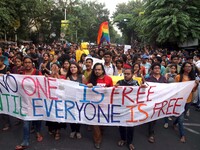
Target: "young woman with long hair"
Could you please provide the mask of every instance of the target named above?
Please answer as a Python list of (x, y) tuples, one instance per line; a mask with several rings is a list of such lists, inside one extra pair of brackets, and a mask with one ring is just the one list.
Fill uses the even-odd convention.
[[(81, 83), (85, 83), (85, 79), (83, 74), (81, 73), (81, 69), (77, 63), (75, 62), (71, 62), (69, 71), (68, 71), (66, 76), (67, 80), (69, 80)], [(82, 125), (74, 123), (70, 123), (71, 129), (72, 130), (70, 134), (70, 138), (75, 138), (76, 135), (77, 139), (81, 139), (82, 137), (80, 131), (80, 126)]]

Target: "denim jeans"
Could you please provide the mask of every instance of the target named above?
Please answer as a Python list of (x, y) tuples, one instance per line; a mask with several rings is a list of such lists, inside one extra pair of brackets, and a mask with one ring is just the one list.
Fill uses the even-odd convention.
[(184, 125), (183, 127), (184, 118), (186, 114), (187, 111), (189, 110), (191, 103), (186, 103), (185, 107), (185, 111), (178, 117), (176, 119), (173, 124), (174, 125), (178, 124), (179, 126), (179, 131), (180, 137), (185, 136)]
[[(29, 146), (30, 134), (30, 129), (31, 121), (24, 121), (23, 130), (23, 141), (21, 145), (25, 146)], [(32, 124), (37, 134), (38, 133), (41, 131), (41, 121), (32, 121)]]
[(164, 119), (164, 123), (168, 123), (168, 117), (165, 117)]

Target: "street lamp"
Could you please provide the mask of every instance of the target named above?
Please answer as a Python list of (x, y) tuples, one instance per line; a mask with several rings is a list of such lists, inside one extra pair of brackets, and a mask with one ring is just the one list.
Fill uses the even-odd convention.
[(67, 9), (66, 11), (67, 0), (63, 0), (65, 6), (64, 9), (65, 15), (64, 16), (64, 20), (66, 20), (66, 15), (67, 11), (66, 13)]

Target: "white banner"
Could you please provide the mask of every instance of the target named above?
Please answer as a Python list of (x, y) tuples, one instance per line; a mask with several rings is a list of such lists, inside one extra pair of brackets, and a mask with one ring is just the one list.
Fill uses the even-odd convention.
[(148, 82), (149, 86), (147, 88), (133, 87), (115, 87), (107, 88), (97, 87), (89, 88), (78, 83), (62, 79), (48, 78), (41, 76), (33, 76), (15, 75), (9, 74), (11, 75), (5, 75), (0, 77), (0, 113), (2, 113), (19, 118), (23, 120), (43, 120), (59, 122), (90, 124), (93, 125), (120, 126), (134, 126), (162, 118), (168, 116), (179, 116), (184, 110), (185, 103), (194, 85), (194, 81), (179, 83), (164, 84), (152, 83)]

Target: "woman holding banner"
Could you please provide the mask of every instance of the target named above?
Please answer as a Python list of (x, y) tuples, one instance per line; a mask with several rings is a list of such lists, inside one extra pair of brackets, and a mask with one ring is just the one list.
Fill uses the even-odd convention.
[[(85, 78), (83, 74), (81, 74), (81, 69), (77, 63), (73, 62), (71, 62), (69, 71), (68, 72), (66, 76), (67, 80), (69, 80), (81, 83), (85, 83)], [(71, 129), (72, 130), (70, 134), (70, 138), (75, 138), (75, 135), (77, 139), (81, 139), (82, 137), (80, 131), (80, 126), (82, 125), (74, 123), (70, 123)]]
[[(192, 64), (188, 62), (184, 62), (180, 70), (180, 74), (176, 76), (175, 81), (178, 82), (184, 82), (188, 81), (195, 80), (195, 72), (194, 72)], [(190, 107), (192, 100), (192, 94), (191, 92), (187, 100), (185, 107), (185, 111), (178, 117), (176, 119), (173, 124), (174, 125), (174, 129), (178, 128), (176, 127), (177, 123), (179, 126), (180, 140), (183, 144), (184, 143), (186, 142), (184, 129), (183, 124), (184, 118), (186, 115), (186, 113)], [(200, 82), (196, 80), (195, 84), (195, 88), (194, 86), (192, 93), (193, 92), (197, 89), (199, 83)]]
[[(30, 133), (30, 129), (31, 121), (24, 121), (23, 130), (23, 143), (22, 141), (21, 145), (17, 145), (15, 148), (15, 150), (23, 150), (29, 147)], [(23, 61), (24, 67), (23, 74), (26, 75), (42, 75), (42, 73), (40, 71), (33, 67), (34, 66), (32, 58), (31, 58), (27, 56), (28, 57), (25, 57)], [(38, 142), (41, 142), (43, 139), (43, 137), (40, 132), (41, 130), (41, 121), (32, 121), (32, 124), (36, 132), (36, 137)]]
[[(48, 125), (48, 130), (50, 135), (54, 134), (54, 138), (55, 140), (59, 140), (60, 138), (60, 129), (62, 128), (66, 128), (66, 123), (62, 123), (54, 122), (47, 121), (46, 124), (47, 127)], [(50, 73), (49, 77), (60, 79), (65, 79), (65, 76), (60, 75), (60, 65), (56, 63), (53, 63), (51, 66), (51, 75)]]

